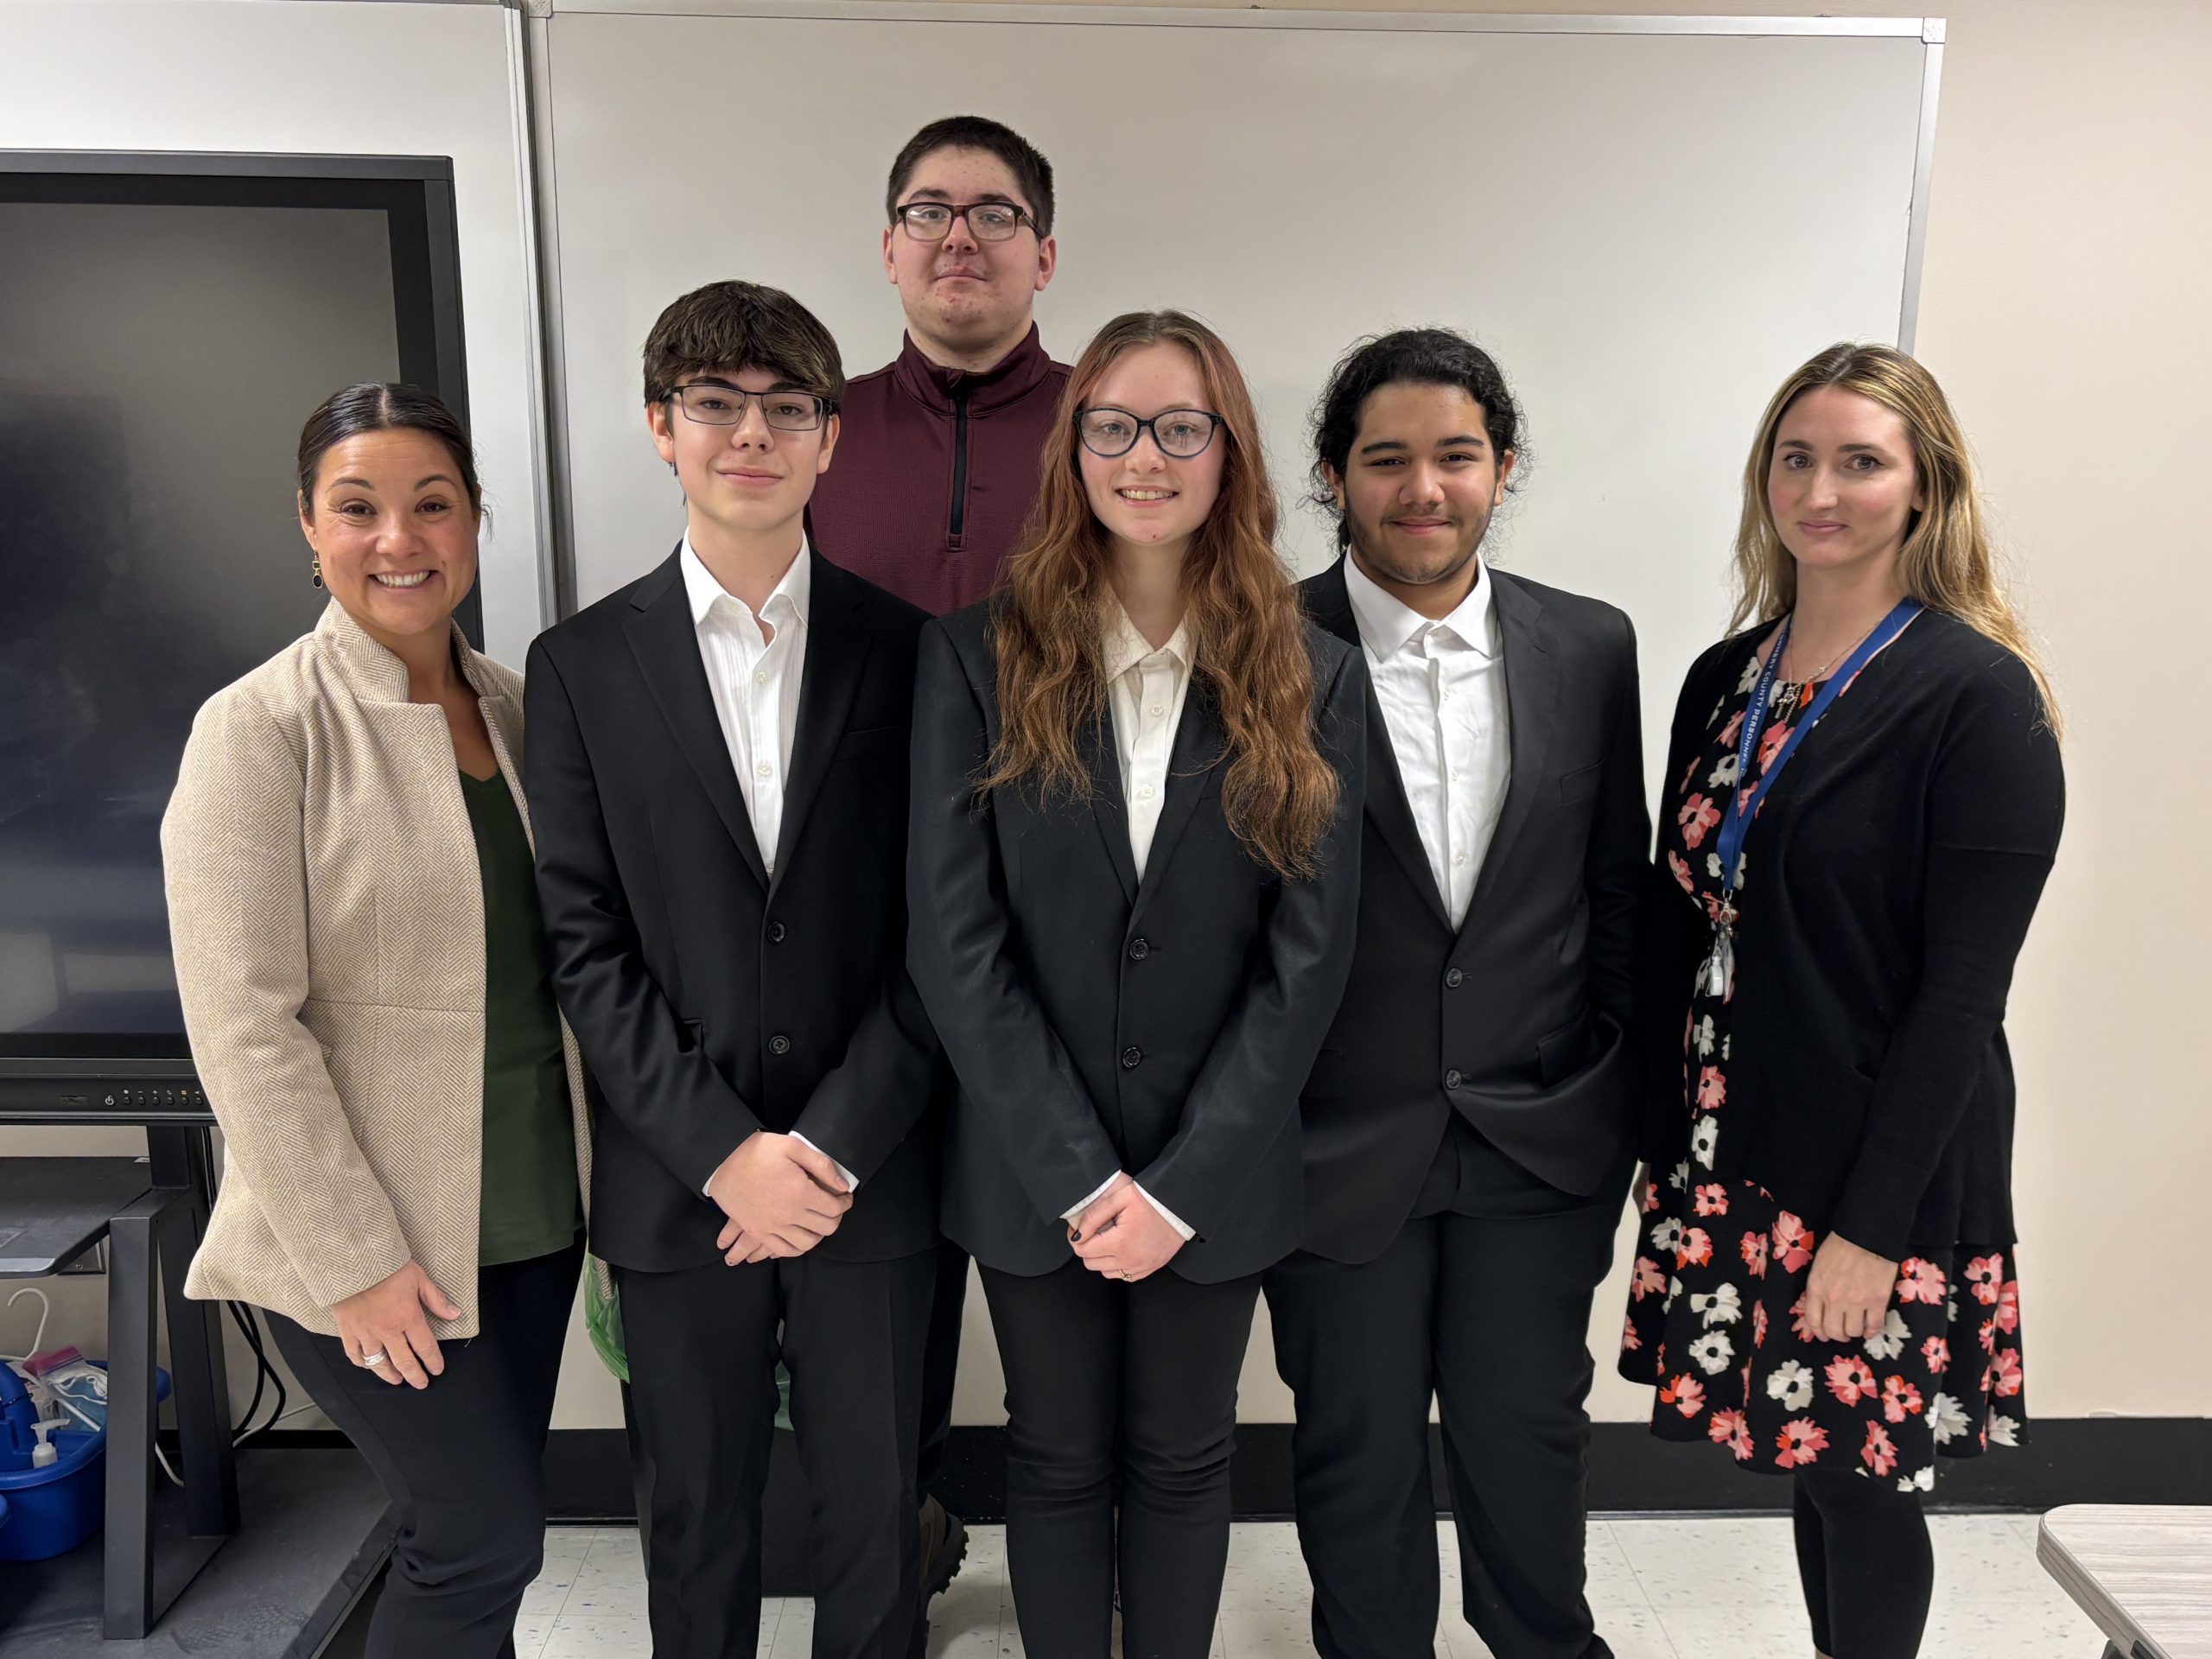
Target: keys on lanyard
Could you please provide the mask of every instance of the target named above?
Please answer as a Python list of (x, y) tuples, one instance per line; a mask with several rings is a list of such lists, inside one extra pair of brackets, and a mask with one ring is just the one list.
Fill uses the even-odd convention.
[(1920, 601), (1910, 596), (1901, 601), (1859, 645), (1800, 716), (1763, 774), (1753, 783), (1752, 768), (1795, 615), (1784, 617), (1774, 645), (1759, 675), (1744, 718), (1737, 750), (1736, 792), (1724, 813), (1716, 841), (1724, 891), (1713, 917), (1713, 941), (1699, 969), (1700, 985), (1708, 995), (1725, 998), (1732, 991), (1735, 958), (1733, 935), (1738, 918), (1735, 898), (1741, 871), (1741, 848), (1761, 797), (1770, 791), (1807, 733), (1817, 723), (1837, 696), (1878, 652), (1891, 645), (1923, 608)]
[(1732, 989), (1734, 968), (1733, 925), (1737, 914), (1732, 901), (1732, 889), (1729, 890), (1716, 918), (1712, 946), (1700, 969), (1700, 976), (1707, 995), (1725, 999)]

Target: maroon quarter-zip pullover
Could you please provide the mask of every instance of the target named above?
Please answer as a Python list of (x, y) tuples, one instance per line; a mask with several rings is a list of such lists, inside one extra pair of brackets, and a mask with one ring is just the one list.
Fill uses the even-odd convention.
[(808, 512), (811, 543), (823, 556), (938, 616), (983, 599), (995, 588), (1038, 491), (1040, 458), (1070, 368), (1048, 358), (1033, 326), (1022, 343), (991, 370), (974, 374), (936, 365), (908, 336), (898, 358), (887, 367), (849, 381), (842, 410), (842, 430), (831, 466), (818, 481)]

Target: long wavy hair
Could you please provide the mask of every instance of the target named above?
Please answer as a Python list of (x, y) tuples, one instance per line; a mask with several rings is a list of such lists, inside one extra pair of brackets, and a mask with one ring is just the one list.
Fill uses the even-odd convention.
[(1830, 385), (1865, 396), (1900, 415), (1908, 430), (1925, 507), (1910, 514), (1898, 561), (1898, 577), (1906, 593), (1929, 607), (1949, 613), (2020, 658), (2038, 684), (2046, 723), (2057, 734), (2061, 722), (2054, 691), (2025, 627), (2001, 589), (1978, 497), (1967, 443), (1946, 397), (1930, 372), (1913, 358), (1890, 346), (1843, 343), (1834, 345), (1811, 358), (1787, 379), (1766, 408), (1744, 474), (1741, 515), (1735, 545), (1736, 600), (1729, 631), (1779, 619), (1796, 602), (1796, 562), (1782, 541), (1768, 501), (1768, 484), (1780, 422), (1796, 400), (1810, 391)]
[(1211, 697), (1227, 734), (1223, 804), (1229, 825), (1255, 858), (1287, 879), (1311, 877), (1336, 804), (1338, 779), (1315, 745), (1311, 714), (1313, 679), (1296, 590), (1274, 546), (1279, 510), (1262, 454), (1256, 417), (1243, 374), (1223, 341), (1205, 325), (1178, 311), (1130, 313), (1110, 321), (1085, 348), (1065, 386), (1041, 465), (1040, 493), (1007, 568), (1005, 600), (993, 626), (1001, 730), (979, 779), (979, 790), (1033, 789), (1039, 798), (1087, 798), (1094, 785), (1077, 747), (1080, 735), (1107, 706), (1102, 636), (1116, 598), (1109, 536), (1093, 513), (1080, 472), (1077, 416), (1102, 378), (1125, 354), (1154, 345), (1173, 344), (1195, 359), (1225, 448), (1220, 495), (1186, 554), (1182, 570), (1185, 625), (1195, 654), (1194, 687)]

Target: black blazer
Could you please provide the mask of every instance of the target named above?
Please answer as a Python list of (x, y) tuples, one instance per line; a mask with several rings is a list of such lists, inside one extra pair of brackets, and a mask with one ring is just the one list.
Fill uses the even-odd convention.
[(907, 1255), (935, 1244), (938, 1113), (946, 1082), (936, 1042), (903, 969), (906, 765), (915, 643), (923, 613), (813, 554), (807, 648), (773, 880), (769, 880), (713, 706), (677, 558), (538, 637), (529, 655), (525, 696), (532, 736), (524, 768), (556, 994), (581, 1046), (594, 1090), (593, 1247), (606, 1261), (636, 1270), (668, 1271), (713, 1261), (722, 1217), (702, 1188), (719, 1164), (753, 1130), (800, 1131), (861, 1180), (855, 1205), (820, 1250), (832, 1259), (871, 1260)]
[[(1302, 1096), (1306, 1192), (1306, 1249), (1345, 1262), (1373, 1260), (1403, 1226), (1453, 1109), (1522, 1167), (1567, 1192), (1591, 1196), (1624, 1179), (1635, 1129), (1638, 1071), (1634, 1043), (1637, 911), (1651, 845), (1644, 798), (1636, 640), (1629, 619), (1616, 607), (1491, 569), (1509, 700), (1510, 772), (1506, 798), (1464, 922), (1453, 929), (1411, 814), (1385, 721), (1370, 690), (1367, 710), (1369, 767), (1357, 950), (1349, 988)], [(1302, 584), (1314, 621), (1357, 649), (1360, 640), (1341, 563)]]
[(1176, 734), (1165, 801), (1141, 882), (1136, 879), (1109, 714), (1103, 709), (1082, 741), (1093, 785), (1089, 801), (1001, 790), (978, 804), (973, 783), (1000, 731), (988, 601), (924, 629), (915, 700), (908, 962), (960, 1080), (948, 1133), (944, 1231), (989, 1267), (1033, 1277), (1071, 1259), (1062, 1215), (1122, 1169), (1198, 1233), (1170, 1265), (1188, 1281), (1216, 1283), (1262, 1270), (1295, 1247), (1302, 1205), (1296, 1096), (1350, 969), (1358, 889), (1356, 830), (1364, 772), (1363, 670), (1356, 653), (1309, 627), (1318, 741), (1342, 783), (1318, 879), (1287, 883), (1245, 853), (1220, 808), (1224, 739), (1199, 665)]
[[(1948, 614), (1928, 610), (1868, 666), (1803, 740), (1745, 838), (1751, 868), (1737, 940), (1728, 1095), (1715, 1174), (1754, 1179), (1806, 1222), (1893, 1260), (1961, 1243), (1998, 1246), (2013, 1242), (2009, 1173), (2015, 1090), (2001, 1023), (2012, 972), (2055, 855), (2063, 817), (2063, 767), (2032, 675), (2013, 654)], [(1687, 1156), (1683, 1026), (1696, 964), (1711, 945), (1710, 925), (1669, 873), (1662, 854), (1649, 874), (1649, 1076), (1643, 1152), (1662, 1171)], [(1707, 744), (1709, 717), (1741, 678), (1768, 626), (1712, 646), (1690, 669), (1675, 717), (1666, 782), (1671, 792)]]

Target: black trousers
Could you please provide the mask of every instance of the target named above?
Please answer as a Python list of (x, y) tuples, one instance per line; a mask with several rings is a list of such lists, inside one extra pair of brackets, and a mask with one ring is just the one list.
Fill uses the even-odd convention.
[(1125, 1659), (1204, 1659), (1210, 1647), (1228, 1554), (1236, 1385), (1260, 1287), (1255, 1275), (1211, 1286), (1188, 1282), (1167, 1268), (1134, 1284), (1108, 1280), (1073, 1260), (1052, 1274), (1027, 1278), (982, 1268), (1006, 1380), (1008, 1438), (1007, 1488), (1008, 1568), (1028, 1659), (1107, 1659), (1117, 1583)]
[(1815, 1648), (1832, 1659), (1913, 1659), (1918, 1653), (1932, 1596), (1933, 1553), (1919, 1494), (1863, 1475), (1848, 1467), (1799, 1470), (1793, 1479), (1793, 1529)]
[(936, 1490), (949, 1438), (970, 1259), (967, 1250), (949, 1240), (942, 1240), (937, 1249), (935, 1294), (930, 1317), (923, 1361), (920, 1431), (917, 1477), (918, 1494), (925, 1495)]
[(375, 1471), (399, 1516), (399, 1530), (390, 1570), (375, 1606), (365, 1649), (368, 1659), (512, 1659), (512, 1629), (524, 1592), (541, 1570), (545, 1522), (543, 1454), (570, 1308), (581, 1278), (582, 1239), (567, 1249), (524, 1262), (482, 1268), (476, 1284), (481, 1326), (475, 1338), (440, 1343), (445, 1370), (423, 1390), (390, 1383), (350, 1363), (340, 1342), (264, 1310), (280, 1354), (315, 1402), (351, 1440)]
[(626, 1414), (643, 1537), (654, 1659), (754, 1659), (761, 1596), (761, 1507), (779, 1402), (775, 1370), (779, 1358), (791, 1376), (791, 1418), (810, 1497), (816, 1602), (813, 1646), (815, 1659), (904, 1659), (919, 1614), (913, 1479), (922, 1352), (934, 1281), (934, 1253), (854, 1263), (810, 1255), (734, 1268), (719, 1262), (667, 1274), (616, 1269), (631, 1374)]
[(1596, 1636), (1586, 1595), (1586, 1398), (1594, 1372), (1586, 1338), (1593, 1294), (1608, 1268), (1622, 1197), (1592, 1202), (1555, 1191), (1518, 1169), (1455, 1116), (1411, 1217), (1380, 1257), (1355, 1266), (1299, 1251), (1265, 1276), (1281, 1376), (1295, 1394), (1294, 1491), (1300, 1543), (1313, 1584), (1313, 1639), (1323, 1659), (1429, 1659), (1440, 1591), (1428, 1450), (1429, 1402), (1436, 1396), (1461, 1559), (1464, 1616), (1498, 1659), (1587, 1659), (1610, 1651)]

